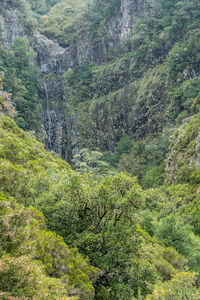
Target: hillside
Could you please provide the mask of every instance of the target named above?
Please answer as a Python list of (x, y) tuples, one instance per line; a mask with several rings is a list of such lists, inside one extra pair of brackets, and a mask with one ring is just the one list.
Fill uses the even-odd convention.
[[(69, 299), (65, 296), (77, 296), (81, 299), (93, 299), (95, 293), (91, 282), (95, 282), (96, 299), (129, 299), (140, 292), (143, 296), (153, 292), (153, 296), (144, 299), (157, 299), (155, 295), (164, 295), (165, 287), (171, 293), (180, 294), (184, 286), (184, 295), (200, 295), (197, 289), (194, 285), (197, 275), (184, 271), (187, 264), (192, 270), (198, 272), (200, 238), (192, 232), (198, 232), (199, 228), (197, 210), (193, 205), (198, 201), (197, 184), (191, 186), (183, 183), (145, 191), (137, 184), (136, 180), (122, 173), (114, 176), (107, 176), (101, 181), (96, 181), (91, 174), (82, 175), (71, 170), (68, 164), (60, 159), (53, 153), (45, 152), (43, 146), (30, 135), (17, 127), (12, 119), (2, 115), (0, 123), (0, 148), (1, 162), (0, 166), (1, 216), (1, 264), (2, 272), (0, 278), (1, 296), (5, 299), (10, 296), (43, 299)], [(64, 242), (65, 240), (72, 247), (76, 246), (83, 255), (89, 257), (91, 263), (99, 268), (99, 271), (89, 265), (77, 251), (68, 247)], [(184, 218), (186, 211), (189, 216), (195, 216), (189, 226), (185, 222)], [(25, 287), (22, 279), (29, 278), (29, 285)], [(54, 232), (47, 230), (45, 218), (48, 220), (47, 224), (48, 228), (58, 233), (58, 237)], [(37, 207), (45, 214), (38, 212)], [(172, 233), (166, 236), (165, 231)], [(178, 212), (173, 209), (179, 207)]]
[(195, 0), (149, 0), (80, 0), (74, 1), (68, 0), (11, 0), (2, 2), (0, 12), (0, 219), (0, 299), (78, 299), (115, 300), (200, 299), (200, 221), (199, 216), (200, 168), (200, 105), (200, 32), (200, 3)]

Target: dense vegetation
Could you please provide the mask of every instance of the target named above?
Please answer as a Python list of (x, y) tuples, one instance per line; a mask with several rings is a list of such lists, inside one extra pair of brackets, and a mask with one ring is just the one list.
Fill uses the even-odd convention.
[[(146, 299), (156, 299), (157, 295), (168, 297), (184, 295), (182, 299), (188, 295), (200, 296), (196, 284), (199, 268), (199, 262), (200, 238), (193, 233), (200, 231), (196, 210), (192, 204), (197, 201), (196, 191), (197, 183), (191, 187), (188, 183), (175, 184), (157, 189), (143, 190), (138, 184), (136, 180), (123, 173), (107, 176), (99, 182), (92, 175), (76, 173), (72, 171), (67, 163), (61, 160), (53, 153), (46, 152), (41, 144), (35, 141), (31, 135), (18, 128), (12, 119), (6, 116), (5, 110), (0, 122), (0, 149), (1, 161), (0, 165), (1, 217), (1, 264), (2, 272), (0, 278), (1, 295), (5, 297), (12, 296), (34, 298), (32, 297), (55, 298), (77, 295), (81, 299), (93, 299), (94, 293), (93, 280), (97, 299), (130, 299), (130, 297), (140, 297), (154, 293)], [(98, 269), (90, 266), (77, 251), (68, 247), (65, 242), (72, 247), (78, 247), (79, 251)], [(2, 105), (7, 100), (7, 93), (2, 93)], [(47, 231), (45, 217), (49, 229), (54, 231)], [(29, 285), (23, 285), (28, 279)], [(194, 223), (193, 216), (197, 219)], [(40, 213), (37, 208), (45, 214)]]
[(41, 116), (41, 106), (39, 96), (40, 75), (37, 67), (33, 60), (35, 56), (34, 52), (29, 52), (29, 43), (27, 39), (23, 38), (16, 38), (13, 44), (10, 48), (0, 47), (0, 69), (4, 74), (4, 86), (7, 91), (11, 94), (11, 100), (16, 106), (17, 113), (16, 116), (16, 123), (22, 128), (26, 130), (35, 130), (38, 132), (40, 131), (39, 127), (39, 123)]
[(59, 3), (59, 0), (28, 0), (28, 2), (30, 5), (32, 10), (35, 14), (42, 15), (48, 12), (52, 6), (53, 7), (58, 1)]
[[(109, 40), (108, 23), (119, 13), (120, 1), (64, 1), (13, 1), (8, 4), (20, 10), (28, 38), (16, 38), (10, 46), (0, 46), (0, 181), (0, 299), (78, 299), (115, 300), (200, 299), (200, 173), (199, 169), (200, 161), (200, 119), (199, 106), (200, 102), (199, 55), (200, 38), (199, 29), (200, 5), (197, 0), (156, 0), (154, 9), (150, 1), (142, 1), (142, 8), (147, 12), (144, 17), (139, 6), (135, 3), (138, 21), (129, 37), (121, 44)], [(70, 48), (81, 33), (89, 32), (97, 59), (87, 60), (64, 73), (59, 75), (63, 94), (60, 102), (55, 98), (53, 104), (69, 114), (78, 114), (78, 128), (81, 150), (72, 157), (72, 167), (53, 152), (48, 151), (34, 138), (34, 130), (38, 138), (42, 136), (42, 80), (54, 80), (57, 74), (47, 74), (42, 78), (37, 66), (31, 37), (35, 26), (49, 38), (55, 40), (63, 47)], [(6, 16), (6, 1), (2, 1), (0, 13)], [(30, 19), (30, 15), (36, 19), (38, 24)], [(23, 4), (26, 8), (22, 14)]]
[[(152, 174), (156, 172), (156, 168), (162, 179), (157, 178), (158, 182), (162, 181), (164, 168), (163, 161), (168, 150), (168, 137), (171, 133), (171, 128), (182, 123), (183, 119), (197, 113), (199, 108), (199, 57), (198, 53), (199, 45), (199, 4), (196, 0), (166, 1), (156, 0), (154, 9), (151, 1), (141, 1), (141, 6), (138, 2), (130, 4), (130, 9), (134, 9), (139, 22), (134, 25), (132, 33), (122, 44), (110, 36), (110, 27), (115, 16), (120, 17), (119, 9), (120, 1), (106, 1), (102, 0), (89, 3), (78, 11), (79, 6), (77, 1), (65, 1), (65, 6), (71, 5), (70, 12), (64, 10), (61, 2), (54, 6), (48, 14), (43, 17), (40, 31), (49, 38), (54, 40), (64, 47), (71, 48), (80, 38), (91, 47), (93, 54), (91, 62), (87, 60), (83, 62), (81, 66), (77, 66), (63, 74), (62, 81), (64, 88), (63, 94), (67, 102), (63, 101), (64, 113), (67, 119), (69, 110), (72, 115), (78, 114), (78, 129), (81, 148), (103, 152), (106, 160), (117, 167), (119, 160), (117, 145), (124, 134), (128, 135), (135, 145), (142, 140), (142, 144), (157, 143), (165, 136), (166, 138), (160, 151), (163, 155), (158, 154), (160, 163), (147, 167), (152, 169)], [(118, 168), (130, 172), (130, 168), (123, 163)], [(133, 156), (133, 150), (131, 156), (127, 156), (126, 161), (131, 160)], [(133, 170), (130, 174), (141, 176)], [(70, 158), (71, 154), (69, 150), (66, 156)], [(52, 100), (52, 106), (56, 108)], [(145, 18), (143, 14), (145, 10)], [(149, 162), (153, 161), (149, 158)]]
[[(48, 299), (56, 299), (63, 297), (62, 299), (68, 299), (67, 295), (78, 295), (83, 299), (92, 299), (94, 292), (92, 284), (96, 277), (97, 269), (89, 266), (87, 261), (78, 253), (77, 249), (71, 249), (64, 243), (64, 239), (47, 229), (45, 216), (30, 205), (35, 205), (35, 197), (39, 190), (36, 186), (30, 186), (35, 182), (39, 185), (40, 177), (47, 179), (46, 174), (55, 170), (55, 174), (58, 172), (69, 174), (71, 170), (68, 164), (62, 161), (53, 153), (45, 152), (43, 145), (35, 141), (33, 137), (17, 127), (14, 121), (5, 115), (6, 111), (0, 118), (1, 127), (0, 134), (1, 138), (0, 147), (1, 164), (0, 179), (1, 185), (0, 204), (1, 202), (0, 215), (1, 246), (0, 248), (1, 266), (0, 285), (1, 295), (7, 296), (20, 297)], [(2, 105), (8, 102), (7, 95), (3, 93), (2, 100)]]
[(59, 41), (59, 44), (65, 47), (69, 46), (71, 41), (73, 40), (77, 33), (75, 28), (79, 22), (80, 17), (83, 13), (84, 9), (91, 0), (70, 0), (66, 1), (65, 0), (61, 1), (57, 1), (58, 3), (51, 10), (48, 15), (43, 16), (40, 21), (42, 24), (41, 28), (41, 32), (51, 39)]

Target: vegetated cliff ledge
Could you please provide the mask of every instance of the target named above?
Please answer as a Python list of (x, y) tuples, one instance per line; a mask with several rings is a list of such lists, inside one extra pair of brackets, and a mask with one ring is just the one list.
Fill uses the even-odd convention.
[(199, 151), (200, 149), (200, 115), (198, 114), (193, 117), (191, 117), (184, 119), (182, 124), (179, 128), (174, 134), (173, 139), (168, 157), (167, 163), (166, 174), (169, 183), (178, 182), (178, 183), (187, 182), (195, 183), (199, 182), (199, 177), (200, 155)]

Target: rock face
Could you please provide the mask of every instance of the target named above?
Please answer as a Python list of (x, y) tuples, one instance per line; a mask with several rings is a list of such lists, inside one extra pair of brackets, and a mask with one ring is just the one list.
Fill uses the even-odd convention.
[(38, 33), (34, 34), (35, 39), (35, 43), (37, 46), (37, 57), (38, 65), (40, 69), (41, 73), (46, 74), (50, 73), (59, 74), (63, 74), (64, 71), (68, 69), (69, 65), (68, 67), (66, 60), (65, 62), (65, 49), (61, 47), (56, 43), (50, 40)]
[(107, 35), (109, 40), (114, 42), (113, 43), (113, 47), (114, 46), (120, 42), (121, 43), (128, 37), (129, 37), (136, 22), (140, 19), (147, 16), (151, 11), (151, 8), (153, 4), (153, 1), (139, 0), (134, 1), (130, 0), (121, 0), (121, 3), (120, 8), (118, 13), (108, 21), (107, 26)]
[(22, 22), (21, 22), (19, 10), (16, 8), (8, 7), (6, 14), (4, 16), (0, 14), (0, 25), (2, 32), (2, 38), (1, 40), (3, 45), (8, 46), (12, 43), (16, 37), (24, 37), (25, 35), (25, 31)]
[(62, 75), (69, 67), (65, 58), (65, 50), (57, 44), (43, 36), (38, 33), (34, 34), (34, 48), (36, 45), (37, 51), (37, 60), (39, 68), (41, 72), (42, 78), (42, 83), (41, 81), (43, 91), (41, 96), (43, 99), (43, 116), (44, 128), (46, 133), (45, 138), (45, 143), (47, 148), (56, 152), (63, 158), (68, 159), (68, 155), (64, 149), (68, 147), (68, 135), (67, 122), (68, 118), (64, 106), (65, 100), (63, 90), (63, 84)]

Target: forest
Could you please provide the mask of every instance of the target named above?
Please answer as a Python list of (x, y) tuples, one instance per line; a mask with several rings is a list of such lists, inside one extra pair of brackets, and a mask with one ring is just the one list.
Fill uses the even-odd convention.
[(43, 300), (47, 299), (86, 300), (200, 300), (200, 30), (200, 3), (196, 0), (109, 0), (43, 0), (3, 0), (0, 9), (0, 299)]

